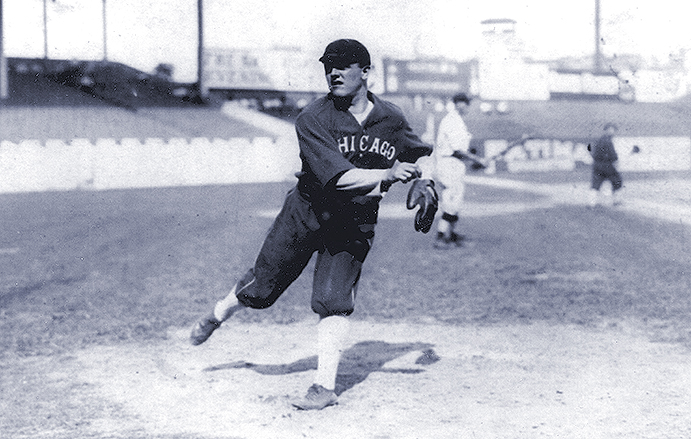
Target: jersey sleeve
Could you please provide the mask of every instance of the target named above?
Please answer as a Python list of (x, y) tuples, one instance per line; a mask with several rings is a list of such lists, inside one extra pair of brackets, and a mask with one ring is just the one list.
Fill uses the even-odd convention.
[(311, 114), (305, 114), (300, 116), (296, 122), (296, 130), (299, 143), (301, 159), (305, 162), (306, 167), (311, 171), (323, 187), (336, 178), (351, 169), (356, 167), (344, 157), (339, 150), (335, 140), (324, 126)]
[(403, 146), (401, 154), (398, 156), (398, 160), (402, 162), (414, 163), (421, 157), (430, 155), (432, 151), (433, 146), (424, 142), (415, 134), (405, 118), (402, 117), (400, 123), (400, 141), (402, 142)]

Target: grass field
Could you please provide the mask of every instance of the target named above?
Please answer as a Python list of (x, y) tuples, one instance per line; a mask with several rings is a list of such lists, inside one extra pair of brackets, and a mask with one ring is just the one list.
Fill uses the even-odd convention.
[[(9, 313), (27, 323), (15, 339), (4, 337), (0, 342), (5, 351), (33, 354), (95, 343), (162, 336), (168, 326), (192, 323), (252, 262), (271, 219), (290, 183), (192, 188), (1, 195), (3, 207), (0, 237), (1, 303), (5, 322)], [(359, 318), (433, 318), (450, 323), (525, 319), (562, 319), (561, 311), (576, 312), (568, 321), (591, 321), (592, 308), (561, 310), (561, 299), (557, 293), (549, 311), (530, 302), (519, 304), (518, 292), (534, 293), (538, 279), (527, 279), (549, 270), (574, 272), (599, 270), (607, 274), (607, 282), (594, 289), (592, 284), (573, 285), (583, 294), (614, 301), (622, 291), (648, 291), (650, 282), (659, 282), (658, 295), (667, 289), (680, 293), (689, 291), (685, 267), (688, 234), (683, 226), (627, 215), (621, 211), (587, 211), (581, 206), (566, 206), (479, 219), (469, 218), (461, 222), (462, 231), (472, 237), (477, 245), (472, 253), (481, 259), (469, 274), (463, 256), (449, 267), (449, 254), (433, 250), (430, 236), (416, 233), (409, 226), (410, 218), (382, 218), (371, 260), (365, 267)], [(249, 314), (245, 318), (282, 323), (299, 320), (310, 314), (308, 307), (309, 273), (272, 310)], [(501, 206), (506, 202), (540, 205), (540, 194), (474, 185), (469, 186), (468, 202)], [(539, 183), (587, 178), (583, 173), (554, 175), (522, 175)], [(445, 302), (456, 303), (458, 291), (485, 291), (467, 303), (461, 314)], [(400, 186), (385, 201), (385, 206), (402, 202), (404, 187)], [(507, 288), (514, 297), (498, 299), (494, 294), (507, 294)], [(596, 313), (624, 313), (618, 308)], [(40, 316), (37, 322), (22, 311)], [(640, 308), (631, 304), (628, 315)]]
[[(683, 216), (685, 189), (655, 191), (671, 181), (690, 182), (691, 176), (683, 174), (625, 175), (627, 204), (617, 209), (588, 209), (578, 201), (561, 200), (552, 193), (471, 183), (460, 230), (470, 238), (471, 247), (441, 251), (433, 249), (431, 236), (414, 232), (411, 213), (402, 206), (406, 188), (400, 184), (385, 198), (374, 247), (365, 265), (355, 314), (356, 338), (346, 363), (360, 371), (340, 370), (339, 382), (342, 404), (317, 414), (295, 413), (286, 402), (286, 394), (305, 390), (313, 367), (307, 325), (315, 319), (309, 308), (311, 268), (267, 311), (243, 311), (207, 345), (195, 350), (186, 345), (188, 330), (252, 263), (271, 220), (291, 183), (92, 192), (86, 191), (0, 195), (0, 394), (0, 437), (78, 437), (239, 438), (274, 437), (414, 437), (688, 437), (691, 357), (691, 231), (688, 221), (649, 211), (640, 215), (635, 203), (656, 202)], [(571, 189), (579, 193), (587, 187), (587, 170), (570, 173), (496, 177), (508, 181)], [(550, 380), (574, 379), (573, 389), (563, 383), (558, 398), (546, 400), (535, 391)], [(442, 357), (438, 364), (422, 367), (413, 362), (420, 352), (431, 348)], [(146, 378), (153, 388), (133, 379), (145, 363), (158, 365)], [(584, 383), (578, 370), (590, 356), (602, 369), (593, 369)], [(615, 377), (632, 375), (615, 393), (603, 388)], [(580, 361), (559, 370), (554, 364), (562, 357)], [(202, 404), (205, 393), (223, 399), (221, 404)], [(536, 366), (538, 359), (551, 358), (551, 366)], [(504, 374), (510, 353), (513, 375)], [(257, 357), (273, 367), (256, 368)], [(158, 395), (155, 401), (140, 396), (142, 392)], [(667, 368), (661, 386), (658, 366)]]

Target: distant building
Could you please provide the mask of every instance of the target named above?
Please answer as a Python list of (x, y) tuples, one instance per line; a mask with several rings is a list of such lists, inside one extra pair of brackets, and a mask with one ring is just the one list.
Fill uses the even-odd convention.
[(483, 39), (486, 44), (491, 47), (497, 48), (501, 50), (505, 50), (514, 57), (523, 57), (523, 46), (522, 41), (516, 36), (516, 21), (511, 19), (489, 19), (481, 21), (481, 26)]
[(478, 62), (479, 97), (484, 100), (549, 100), (549, 66), (545, 63), (529, 63), (525, 61), (524, 46), (516, 31), (516, 21), (509, 19), (489, 19), (481, 22), (483, 39)]
[[(370, 77), (370, 87), (374, 92), (413, 97), (418, 102), (440, 102), (458, 92), (466, 92), (478, 97), (489, 108), (511, 101), (528, 101), (558, 99), (612, 99), (628, 101), (655, 102), (670, 101), (688, 93), (691, 83), (691, 52), (682, 52), (676, 65), (648, 67), (640, 56), (622, 54), (602, 59), (604, 69), (594, 73), (591, 56), (578, 58), (564, 58), (548, 61), (534, 61), (529, 58), (516, 21), (508, 18), (486, 19), (481, 22), (482, 39), (477, 58), (463, 62), (442, 58), (395, 59), (386, 57), (373, 59), (375, 66)], [(314, 62), (320, 54), (307, 53), (296, 47), (276, 47), (271, 49), (205, 48), (203, 85), (208, 90), (220, 92), (231, 98), (241, 96), (273, 101), (284, 98), (289, 93), (295, 94), (302, 101), (325, 91), (324, 75), (320, 65)]]

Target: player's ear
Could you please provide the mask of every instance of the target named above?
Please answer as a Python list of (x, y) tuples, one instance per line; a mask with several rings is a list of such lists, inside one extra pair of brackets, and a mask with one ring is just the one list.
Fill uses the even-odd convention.
[(362, 79), (365, 80), (367, 79), (372, 68), (369, 64), (368, 66), (362, 67), (361, 72), (362, 72), (361, 75)]

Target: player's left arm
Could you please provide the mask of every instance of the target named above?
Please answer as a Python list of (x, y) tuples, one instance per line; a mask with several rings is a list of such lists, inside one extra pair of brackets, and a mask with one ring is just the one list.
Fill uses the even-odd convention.
[(375, 196), (387, 191), (395, 183), (400, 181), (406, 183), (421, 176), (421, 171), (419, 166), (414, 163), (405, 163), (396, 161), (390, 169), (365, 169), (357, 168), (344, 172), (338, 179), (335, 186), (337, 190), (351, 191)]

